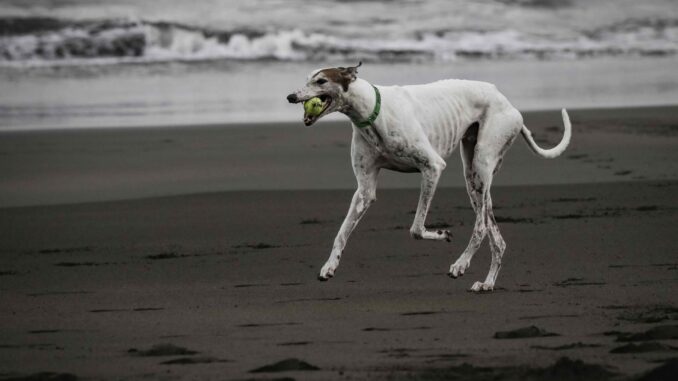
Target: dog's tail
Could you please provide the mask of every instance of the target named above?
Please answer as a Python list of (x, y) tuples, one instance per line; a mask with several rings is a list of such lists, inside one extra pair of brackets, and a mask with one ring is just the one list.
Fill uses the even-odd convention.
[(537, 145), (532, 137), (531, 131), (524, 125), (521, 132), (525, 140), (534, 153), (544, 158), (555, 158), (562, 154), (569, 145), (571, 138), (571, 123), (567, 111), (562, 108), (562, 115), (564, 127), (564, 133), (560, 142), (554, 147), (550, 149), (543, 149)]

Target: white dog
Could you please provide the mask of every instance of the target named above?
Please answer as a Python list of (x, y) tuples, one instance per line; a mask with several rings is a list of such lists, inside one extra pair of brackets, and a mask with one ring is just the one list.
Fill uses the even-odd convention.
[(563, 153), (570, 142), (571, 126), (567, 112), (563, 108), (564, 136), (557, 146), (548, 150), (540, 148), (534, 141), (529, 130), (524, 126), (522, 116), (491, 83), (463, 80), (445, 80), (423, 85), (377, 87), (356, 76), (360, 62), (356, 67), (318, 69), (311, 73), (305, 86), (286, 97), (290, 103), (302, 102), (318, 96), (324, 105), (319, 115), (304, 114), (304, 122), (308, 127), (325, 115), (338, 111), (348, 116), (353, 123), (351, 155), (353, 168), (358, 184), (347, 215), (337, 235), (329, 258), (320, 271), (319, 280), (326, 280), (334, 275), (349, 236), (376, 196), (377, 176), (381, 168), (404, 172), (422, 172), (421, 192), (416, 213), (410, 232), (415, 239), (450, 240), (450, 231), (426, 229), (424, 222), (440, 176), (448, 158), (460, 142), (467, 190), (476, 216), (474, 228), (469, 244), (449, 270), (449, 275), (454, 278), (463, 275), (484, 238), (489, 232), (492, 257), (489, 273), (484, 281), (473, 284), (471, 291), (490, 291), (494, 287), (506, 246), (493, 215), (490, 191), (494, 174), (499, 170), (504, 155), (520, 132), (534, 153), (545, 158), (554, 158)]

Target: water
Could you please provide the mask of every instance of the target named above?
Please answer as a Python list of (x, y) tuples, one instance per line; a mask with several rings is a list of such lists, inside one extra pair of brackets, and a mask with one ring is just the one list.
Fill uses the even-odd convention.
[(159, 1), (127, 0), (98, 1), (84, 0), (16, 0), (0, 4), (5, 37), (0, 40), (0, 63), (41, 64), (134, 62), (219, 59), (252, 60), (340, 61), (360, 57), (366, 60), (381, 61), (449, 61), (461, 58), (542, 57), (572, 57), (610, 55), (672, 55), (678, 53), (678, 7), (674, 0), (522, 0), (490, 0), (469, 2), (461, 0), (403, 1), (307, 0), (201, 1), (163, 0)]
[(395, 1), (319, 0), (182, 1), (104, 0), (15, 0), (0, 2), (0, 129), (156, 125), (204, 123), (233, 123), (299, 120), (301, 111), (284, 103), (284, 95), (302, 84), (306, 74), (314, 68), (366, 62), (359, 74), (377, 84), (421, 83), (443, 78), (465, 78), (495, 82), (520, 109), (670, 104), (678, 102), (678, 76), (674, 75), (678, 57), (678, 6), (674, 0), (575, 0)]

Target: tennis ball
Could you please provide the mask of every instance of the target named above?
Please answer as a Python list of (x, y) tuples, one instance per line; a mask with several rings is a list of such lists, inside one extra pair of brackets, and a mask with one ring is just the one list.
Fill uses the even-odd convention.
[(312, 116), (316, 116), (320, 114), (323, 110), (324, 105), (321, 99), (317, 97), (314, 97), (304, 102), (304, 109), (306, 114)]

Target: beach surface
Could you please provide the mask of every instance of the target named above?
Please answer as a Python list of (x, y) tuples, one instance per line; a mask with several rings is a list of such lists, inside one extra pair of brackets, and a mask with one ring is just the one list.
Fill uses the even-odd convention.
[[(571, 111), (574, 133), (571, 147), (559, 160), (544, 160), (533, 155), (519, 140), (509, 152), (492, 192), (498, 223), (508, 246), (495, 292), (476, 295), (467, 291), (474, 282), (485, 278), (489, 265), (489, 248), (485, 242), (463, 278), (449, 279), (446, 270), (467, 245), (474, 219), (463, 185), (459, 157), (452, 156), (428, 217), (429, 227), (450, 228), (453, 242), (414, 241), (408, 233), (418, 196), (418, 176), (382, 172), (376, 201), (351, 237), (335, 277), (326, 283), (315, 280), (346, 211), (355, 182), (349, 164), (350, 130), (347, 123), (323, 123), (310, 130), (295, 125), (211, 126), (1, 132), (0, 141), (0, 379), (202, 380), (453, 379), (663, 379), (656, 374), (675, 375), (678, 343), (678, 264), (675, 229), (678, 213), (678, 112), (675, 107)], [(559, 111), (527, 113), (524, 118), (542, 146), (555, 144), (562, 134)]]
[[(0, 131), (0, 207), (76, 203), (237, 190), (310, 190), (355, 189), (356, 183), (350, 163), (351, 128), (348, 121), (334, 122), (321, 121), (310, 128), (303, 127), (300, 115), (297, 123), (234, 125), (200, 125), (196, 126), (113, 128), (20, 131)], [(492, 183), (497, 186), (592, 183), (637, 180), (659, 180), (678, 179), (676, 140), (678, 119), (678, 106), (605, 109), (569, 110), (573, 128), (572, 142), (565, 154), (557, 160), (545, 160), (534, 155), (519, 137), (505, 157), (504, 164)], [(539, 144), (545, 147), (556, 145), (562, 136), (561, 112), (555, 111), (523, 112), (525, 122)], [(381, 171), (378, 188), (419, 188), (420, 175)], [(459, 153), (453, 153), (440, 180), (440, 187), (465, 187)]]

